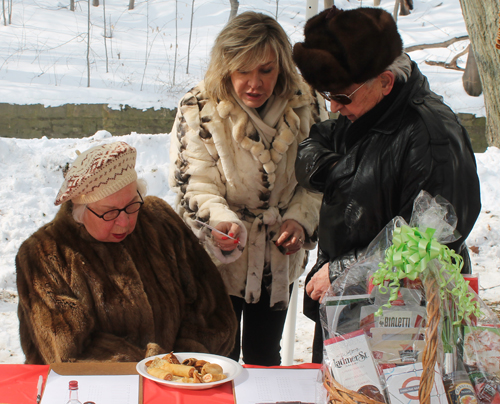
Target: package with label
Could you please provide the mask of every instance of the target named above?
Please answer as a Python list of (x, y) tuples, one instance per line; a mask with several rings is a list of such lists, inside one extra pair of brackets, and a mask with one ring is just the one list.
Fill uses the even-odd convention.
[(464, 363), (469, 366), (477, 366), (484, 369), (488, 373), (493, 374), (500, 378), (500, 327), (496, 326), (466, 326), (464, 329)]
[(489, 326), (464, 326), (464, 339), (463, 360), (478, 399), (481, 404), (495, 404), (500, 403), (500, 326), (496, 324)]
[(337, 382), (347, 389), (357, 392), (380, 402), (386, 402), (379, 376), (366, 336), (362, 330), (353, 332), (324, 341), (324, 344), (328, 359), (332, 375)]
[[(325, 339), (329, 339), (332, 336), (340, 334), (345, 334), (350, 332), (359, 330), (360, 326), (360, 311), (364, 308), (374, 304), (369, 294), (357, 294), (355, 295), (329, 296), (323, 300), (324, 310), (324, 315), (326, 319), (327, 325), (324, 330), (325, 332)], [(334, 334), (329, 332), (330, 330), (334, 330)]]
[[(390, 404), (419, 404), (419, 399), (418, 391), (423, 370), (422, 362), (413, 364), (388, 368), (383, 371)], [(448, 404), (440, 370), (436, 363), (434, 378), (434, 385), (431, 391), (430, 404)]]
[(374, 357), (378, 364), (391, 364), (400, 365), (410, 363), (422, 362), (422, 354), (425, 347), (425, 329), (416, 328), (382, 327), (372, 329), (372, 337), (368, 340)]
[(467, 373), (474, 389), (477, 399), (480, 404), (500, 404), (500, 379), (496, 376), (488, 373), (476, 366), (466, 366)]
[(388, 294), (384, 295), (380, 294), (377, 287), (372, 290), (372, 296), (374, 296), (374, 304), (369, 306), (362, 307), (360, 315), (360, 325), (365, 331), (368, 336), (371, 336), (371, 329), (375, 327), (419, 327), (425, 325), (426, 312), (426, 308), (420, 305), (422, 296), (421, 290), (415, 289), (401, 288), (399, 292), (399, 296), (397, 300), (391, 302), (391, 308), (385, 308), (380, 316), (375, 315), (376, 311), (383, 305), (387, 303)]

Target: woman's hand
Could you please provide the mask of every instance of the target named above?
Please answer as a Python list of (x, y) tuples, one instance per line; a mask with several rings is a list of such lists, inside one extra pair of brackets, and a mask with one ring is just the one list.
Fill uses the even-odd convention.
[(217, 232), (212, 230), (212, 235), (215, 245), (223, 251), (233, 251), (238, 246), (239, 242), (239, 235), (241, 231), (240, 227), (238, 224), (230, 222), (220, 222), (215, 228), (223, 233), (227, 234), (231, 237), (235, 238), (235, 241)]
[(303, 227), (296, 220), (289, 219), (282, 224), (280, 228), (280, 234), (278, 239), (275, 244), (277, 246), (281, 246), (287, 249), (287, 255), (295, 253), (301, 249), (304, 243), (305, 239), (305, 232)]
[(314, 300), (322, 300), (325, 294), (331, 285), (330, 281), (329, 272), (329, 263), (325, 263), (321, 268), (316, 274), (314, 274), (306, 286), (306, 293)]

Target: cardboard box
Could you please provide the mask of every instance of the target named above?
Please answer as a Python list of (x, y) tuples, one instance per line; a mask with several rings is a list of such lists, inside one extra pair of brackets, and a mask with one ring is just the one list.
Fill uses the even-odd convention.
[(333, 376), (335, 380), (347, 389), (363, 394), (371, 398), (381, 402), (385, 401), (378, 371), (368, 344), (367, 338), (363, 331), (359, 330), (324, 341), (325, 348), (328, 356), (330, 368)]
[(371, 329), (372, 337), (369, 341), (373, 355), (379, 364), (396, 364), (398, 365), (418, 362), (422, 362), (422, 354), (425, 347), (425, 341), (423, 340), (425, 333), (425, 329), (419, 328), (380, 327)]
[[(60, 375), (64, 375), (68, 376), (73, 375), (138, 375), (136, 368), (137, 362), (77, 362), (75, 363), (55, 363), (50, 365), (50, 369)], [(139, 404), (143, 404), (143, 377), (139, 375)]]
[[(383, 371), (386, 380), (386, 384), (389, 398), (391, 404), (419, 404), (418, 390), (420, 385), (420, 381), (423, 370), (422, 362), (414, 364), (392, 367)], [(430, 404), (448, 404), (444, 387), (440, 371), (436, 363), (435, 370), (435, 377), (433, 389), (431, 390)]]

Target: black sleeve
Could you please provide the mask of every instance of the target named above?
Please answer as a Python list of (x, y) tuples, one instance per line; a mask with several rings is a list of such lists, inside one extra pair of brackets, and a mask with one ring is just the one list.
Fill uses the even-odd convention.
[(332, 147), (332, 139), (335, 122), (334, 120), (329, 120), (312, 126), (309, 137), (300, 143), (298, 150), (295, 166), (296, 177), (299, 184), (307, 190), (318, 192), (323, 192), (327, 175), (330, 170), (340, 158), (341, 154), (335, 152)]

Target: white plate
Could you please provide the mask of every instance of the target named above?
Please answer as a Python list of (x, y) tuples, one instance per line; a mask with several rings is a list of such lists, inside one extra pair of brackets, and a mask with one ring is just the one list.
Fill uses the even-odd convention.
[(167, 385), (171, 387), (182, 389), (199, 390), (212, 388), (222, 384), (233, 380), (241, 373), (243, 369), (241, 365), (233, 360), (222, 356), (212, 354), (188, 352), (181, 353), (174, 353), (180, 362), (189, 358), (195, 358), (199, 360), (204, 360), (208, 362), (217, 364), (221, 366), (227, 378), (219, 381), (206, 383), (186, 383), (163, 380), (153, 376), (148, 373), (145, 363), (157, 357), (163, 358), (165, 354), (158, 355), (146, 358), (139, 362), (136, 367), (138, 373), (144, 377), (161, 384)]

